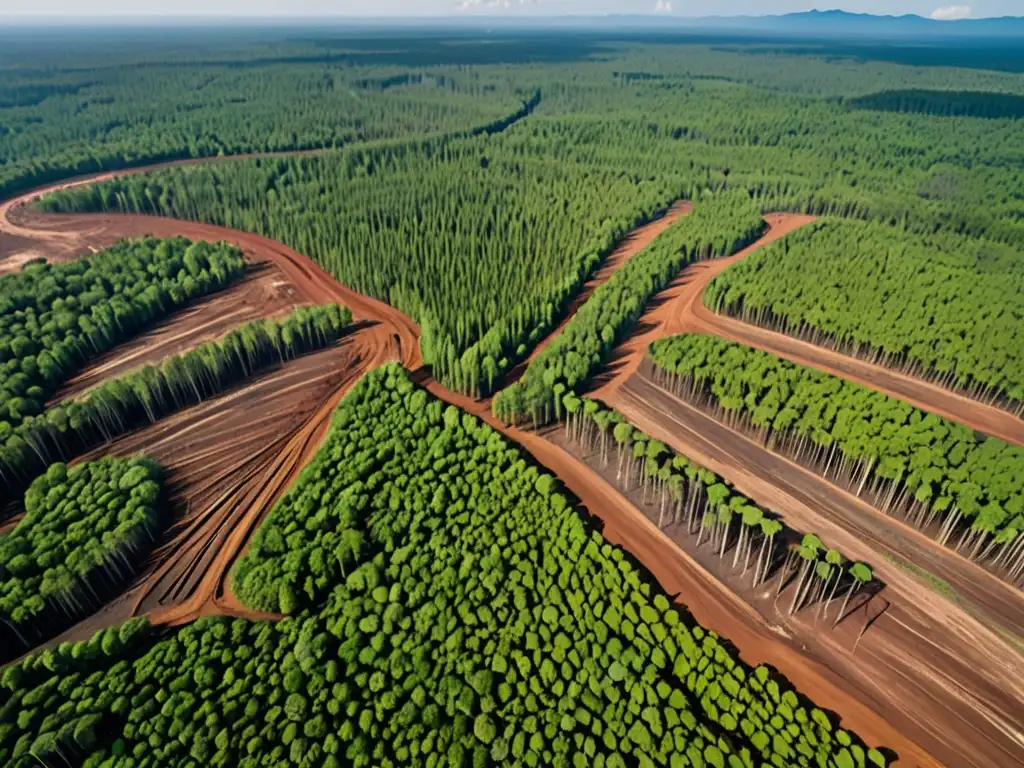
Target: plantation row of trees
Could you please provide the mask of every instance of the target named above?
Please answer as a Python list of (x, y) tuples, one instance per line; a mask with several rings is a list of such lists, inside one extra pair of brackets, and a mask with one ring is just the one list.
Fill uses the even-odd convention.
[(196, 404), (261, 371), (302, 354), (327, 347), (341, 337), (352, 320), (350, 309), (334, 304), (295, 308), (287, 317), (249, 321), (220, 339), (205, 343), (188, 352), (166, 358), (157, 366), (148, 366), (108, 380), (75, 399), (60, 402), (36, 416), (30, 416), (10, 432), (0, 449), (0, 483), (10, 494), (23, 487), (52, 461), (69, 459), (144, 424), (150, 424), (178, 410)]
[(0, 444), (7, 442), (15, 429), (27, 419), (42, 412), (46, 402), (67, 379), (91, 359), (127, 339), (189, 301), (222, 288), (243, 275), (245, 263), (240, 250), (226, 243), (191, 242), (183, 238), (164, 240), (147, 238), (122, 242), (100, 254), (53, 266), (42, 260), (27, 263), (21, 272), (0, 276)]
[(151, 548), (163, 522), (161, 506), (161, 470), (155, 463), (143, 458), (119, 459), (109, 457), (68, 468), (63, 462), (54, 464), (28, 488), (24, 498), (25, 514), (14, 529), (0, 538), (0, 663), (6, 662), (28, 651), (95, 610), (127, 583)]
[(212, 618), (154, 638), (138, 623), (105, 631), (88, 643), (64, 644), (7, 668), (0, 679), (0, 761), (15, 768), (66, 761), (92, 768), (102, 765), (362, 766), (449, 765), (697, 766), (885, 766), (886, 756), (865, 746), (764, 667), (749, 668), (716, 635), (694, 624), (633, 566), (623, 552), (589, 529), (551, 477), (534, 467), (494, 429), (415, 388), (406, 371), (392, 364), (371, 372), (343, 399), (321, 451), (266, 519), (233, 575), (233, 587), (247, 604), (291, 614), (278, 623)]
[(505, 421), (518, 421), (530, 416), (535, 424), (559, 416), (560, 402), (565, 392), (580, 389), (604, 365), (615, 346), (630, 333), (651, 299), (669, 284), (684, 266), (696, 261), (730, 254), (755, 240), (765, 228), (760, 209), (745, 191), (705, 194), (698, 200), (695, 210), (662, 233), (645, 249), (620, 268), (578, 311), (562, 331), (530, 363), (522, 379), (500, 392), (493, 402), (494, 413)]
[[(463, 131), (501, 121), (536, 90), (510, 81), (498, 73), (460, 72), (457, 77), (439, 75), (416, 86), (380, 91), (362, 89), (369, 78), (388, 79), (387, 70), (279, 60), (275, 66), (238, 67), (178, 62), (167, 67), (136, 66), (130, 61), (87, 71), (51, 72), (40, 80), (38, 72), (23, 74), (6, 70), (4, 91), (0, 96), (0, 200), (53, 180), (164, 161), (255, 152), (272, 152), (342, 147), (354, 143)], [(153, 94), (160, 94), (159, 105), (153, 101)]]
[(412, 316), (422, 328), (421, 352), (440, 380), (458, 391), (488, 395), (502, 376), (560, 321), (575, 294), (627, 231), (651, 218), (690, 190), (681, 173), (642, 175), (588, 158), (552, 155), (543, 144), (510, 145), (485, 135), (457, 140), (356, 150), (320, 157), (264, 159), (162, 171), (64, 191), (46, 198), (43, 206), (52, 211), (133, 211), (206, 221), (257, 232), (282, 241), (311, 257), (349, 286), (393, 305)]
[(697, 549), (705, 540), (719, 559), (743, 578), (749, 573), (753, 590), (777, 576), (776, 599), (794, 574), (797, 578), (788, 614), (816, 602), (815, 620), (827, 619), (832, 602), (838, 595), (843, 601), (832, 623), (833, 628), (844, 616), (850, 599), (875, 580), (870, 566), (860, 562), (850, 563), (839, 551), (825, 546), (817, 535), (798, 532), (733, 489), (727, 481), (631, 425), (619, 411), (605, 407), (601, 402), (570, 393), (563, 395), (566, 439), (592, 454), (602, 469), (616, 461), (616, 482), (625, 492), (642, 487), (641, 505), (655, 505), (657, 527), (674, 529), (696, 539)]
[(657, 380), (683, 399), (748, 433), (842, 487), (866, 499), (887, 514), (897, 515), (973, 560), (984, 563), (1016, 584), (1024, 580), (1024, 450), (922, 411), (906, 403), (817, 370), (800, 366), (756, 349), (709, 336), (685, 334), (654, 342), (650, 351)]
[(898, 229), (875, 223), (828, 220), (793, 234), (725, 270), (711, 282), (703, 297), (709, 308), (923, 378), (1024, 415), (1024, 346), (1018, 341), (1024, 333), (1024, 262), (1019, 251), (1004, 245), (945, 233), (918, 238)]

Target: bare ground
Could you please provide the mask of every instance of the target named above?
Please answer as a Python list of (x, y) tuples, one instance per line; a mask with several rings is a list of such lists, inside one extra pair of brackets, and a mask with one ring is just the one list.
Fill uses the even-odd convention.
[(285, 314), (302, 303), (296, 290), (274, 263), (249, 263), (244, 278), (225, 289), (173, 313), (153, 327), (90, 361), (84, 369), (63, 384), (50, 401), (48, 407), (69, 397), (75, 397), (108, 379), (118, 377), (134, 369), (156, 364), (172, 355), (180, 355), (204, 343), (219, 339), (232, 330), (249, 321)]

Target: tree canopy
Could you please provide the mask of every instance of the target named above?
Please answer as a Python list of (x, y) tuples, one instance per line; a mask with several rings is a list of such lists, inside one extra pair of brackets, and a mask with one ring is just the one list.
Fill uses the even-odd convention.
[(725, 270), (712, 281), (703, 297), (707, 307), (762, 325), (918, 375), (984, 400), (995, 400), (1020, 416), (1024, 411), (1024, 307), (1024, 262), (1021, 251), (1003, 244), (944, 232), (926, 236), (912, 236), (900, 228), (879, 224), (830, 219), (791, 234)]
[(418, 389), (401, 367), (391, 364), (369, 373), (343, 398), (320, 452), (265, 520), (233, 575), (232, 587), (246, 604), (288, 613), (279, 624), (213, 617), (155, 637), (140, 624), (106, 630), (87, 643), (66, 644), (9, 667), (0, 678), (0, 712), (21, 712), (0, 731), (0, 760), (17, 768), (28, 768), (40, 753), (71, 755), (88, 768), (122, 756), (141, 766), (202, 762), (246, 768), (263, 765), (394, 766), (434, 763), (488, 765), (720, 765), (763, 761), (776, 766), (885, 765), (885, 758), (836, 724), (764, 666), (750, 668), (715, 634), (695, 624), (618, 549), (589, 527), (556, 482), (488, 426)]
[(143, 458), (119, 459), (108, 457), (70, 467), (62, 463), (53, 464), (30, 486), (24, 497), (25, 514), (13, 530), (0, 537), (0, 637), (3, 641), (0, 663), (28, 650), (100, 607), (132, 575), (152, 546), (162, 526), (161, 471), (156, 464)]
[(677, 394), (754, 433), (831, 480), (868, 499), (884, 511), (905, 517), (910, 523), (928, 529), (944, 543), (950, 543), (972, 558), (989, 559), (1000, 568), (1007, 567), (1007, 555), (1014, 555), (1009, 571), (1019, 581), (1020, 545), (1024, 540), (1024, 450), (921, 410), (899, 400), (820, 371), (792, 363), (759, 350), (711, 336), (685, 334), (654, 342), (649, 356)]

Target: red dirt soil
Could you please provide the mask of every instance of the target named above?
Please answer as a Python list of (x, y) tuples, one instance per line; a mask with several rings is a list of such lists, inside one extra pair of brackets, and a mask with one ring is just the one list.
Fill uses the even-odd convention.
[[(884, 706), (870, 707), (850, 693), (843, 676), (784, 640), (760, 614), (695, 562), (595, 472), (541, 436), (501, 425), (493, 418), (487, 404), (448, 392), (420, 367), (417, 326), (396, 310), (345, 288), (303, 256), (267, 238), (211, 226), (158, 218), (113, 215), (49, 216), (5, 206), (0, 207), (0, 228), (8, 227), (10, 214), (20, 222), (13, 234), (35, 240), (35, 226), (44, 231), (35, 248), (59, 258), (69, 258), (123, 237), (147, 234), (231, 241), (241, 246), (251, 259), (274, 261), (305, 302), (340, 301), (351, 308), (357, 320), (368, 320), (372, 325), (349, 338), (362, 351), (354, 363), (339, 363), (343, 381), (331, 397), (324, 400), (292, 435), (284, 451), (291, 457), (275, 461), (269, 472), (281, 490), (314, 451), (328, 423), (329, 413), (348, 382), (385, 360), (398, 358), (436, 396), (478, 415), (525, 448), (605, 522), (605, 535), (630, 550), (670, 593), (677, 593), (699, 622), (734, 642), (747, 663), (765, 662), (779, 668), (795, 686), (821, 706), (839, 713), (845, 726), (859, 733), (870, 744), (883, 744), (899, 751), (902, 765), (938, 765), (935, 760), (892, 725), (901, 715), (898, 709)], [(149, 589), (145, 599), (159, 601), (160, 594), (177, 594), (187, 582), (193, 591), (174, 610), (160, 613), (160, 620), (176, 622), (215, 611), (263, 618), (236, 605), (225, 588), (226, 574), (266, 510), (280, 493), (272, 487), (245, 512), (240, 525), (233, 519), (223, 527), (208, 523), (204, 531), (229, 532), (211, 555), (203, 545), (189, 546), (181, 567), (165, 569), (164, 590)], [(960, 726), (943, 702), (910, 701), (908, 705), (920, 708), (920, 721), (928, 723), (929, 749), (939, 752), (936, 734), (955, 734)], [(201, 445), (214, 453), (225, 440), (237, 441), (247, 428), (219, 429)], [(984, 754), (985, 746), (966, 733), (964, 744)], [(144, 445), (148, 452), (160, 447), (149, 438)], [(939, 642), (952, 634), (932, 633)], [(264, 484), (263, 470), (252, 473)], [(788, 222), (778, 221), (775, 236)], [(202, 525), (191, 516), (186, 525)], [(201, 452), (192, 459), (202, 463)], [(900, 674), (893, 666), (888, 674)]]
[(527, 358), (515, 366), (505, 377), (505, 385), (507, 386), (519, 380), (530, 363), (565, 328), (575, 314), (600, 286), (607, 282), (616, 271), (632, 258), (648, 246), (654, 239), (681, 218), (693, 211), (693, 205), (690, 201), (680, 200), (672, 204), (661, 216), (646, 224), (640, 226), (628, 233), (586, 283), (571, 303), (562, 321), (536, 345)]
[[(889, 610), (867, 631), (857, 650), (856, 665), (846, 649), (850, 646), (828, 631), (791, 627), (801, 642), (826, 655), (828, 666), (839, 671), (871, 700), (886, 702), (882, 710), (899, 713), (900, 729), (926, 745), (949, 765), (993, 766), (1024, 765), (1024, 675), (1008, 675), (1008, 670), (1024, 670), (1024, 658), (1003, 640), (1024, 642), (1024, 600), (1017, 590), (906, 525), (879, 512), (812, 473), (772, 453), (684, 403), (638, 374), (615, 393), (609, 403), (626, 415), (631, 424), (729, 480), (743, 493), (799, 531), (812, 531), (848, 557), (868, 563), (887, 586), (881, 596), (890, 602)], [(880, 555), (891, 552), (947, 581), (958, 595), (955, 603)], [(919, 728), (921, 723), (938, 723), (945, 717), (956, 718), (957, 726)], [(773, 612), (769, 620), (782, 623)]]
[(637, 371), (651, 341), (679, 333), (704, 333), (755, 347), (805, 366), (813, 367), (910, 403), (917, 407), (1015, 445), (1024, 445), (1024, 422), (995, 407), (984, 404), (925, 381), (778, 333), (772, 332), (714, 312), (704, 306), (702, 298), (706, 286), (722, 271), (756, 250), (814, 221), (815, 217), (795, 214), (775, 213), (764, 216), (769, 228), (765, 235), (751, 246), (729, 257), (700, 262), (685, 269), (671, 285), (657, 296), (640, 323), (641, 332), (634, 334), (620, 346), (604, 375), (597, 380), (594, 396), (606, 398)]
[(85, 639), (99, 628), (147, 613), (154, 623), (177, 623), (210, 612), (262, 617), (232, 603), (214, 610), (221, 577), (227, 573), (231, 562), (217, 562), (225, 553), (234, 552), (316, 449), (328, 422), (321, 413), (330, 410), (361, 370), (360, 361), (366, 351), (359, 348), (358, 334), (354, 334), (333, 347), (292, 360), (221, 395), (108, 443), (77, 459), (82, 462), (105, 455), (128, 456), (143, 452), (164, 467), (172, 519), (160, 545), (154, 550), (130, 588), (98, 614), (86, 619), (58, 640)]
[(66, 398), (77, 396), (108, 379), (118, 377), (138, 368), (159, 363), (171, 355), (182, 354), (204, 343), (219, 339), (232, 330), (249, 321), (281, 315), (302, 304), (297, 292), (274, 263), (250, 264), (244, 277), (227, 288), (175, 312), (152, 328), (90, 361), (84, 369), (63, 384), (47, 404), (47, 408)]

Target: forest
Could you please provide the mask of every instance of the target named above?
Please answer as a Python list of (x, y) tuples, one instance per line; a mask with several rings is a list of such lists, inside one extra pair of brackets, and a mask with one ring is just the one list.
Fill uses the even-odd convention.
[(0, 664), (30, 650), (73, 623), (97, 610), (129, 580), (153, 545), (163, 524), (160, 467), (144, 458), (118, 459), (108, 457), (70, 467), (62, 463), (55, 463), (27, 489), (24, 501), (25, 514), (14, 529), (0, 537)]
[(841, 552), (824, 544), (818, 534), (798, 532), (733, 488), (727, 480), (702, 467), (631, 425), (619, 411), (605, 407), (601, 402), (569, 393), (562, 395), (566, 439), (595, 454), (599, 467), (606, 468), (615, 461), (615, 483), (625, 492), (642, 486), (641, 506), (654, 505), (658, 529), (674, 527), (691, 538), (696, 534), (695, 549), (705, 541), (717, 558), (739, 573), (741, 580), (750, 572), (750, 585), (753, 590), (775, 578), (775, 598), (796, 578), (788, 615), (813, 604), (815, 621), (827, 624), (833, 600), (839, 593), (842, 602), (831, 623), (832, 629), (844, 619), (850, 600), (867, 587), (882, 587), (867, 564), (849, 561)]
[(328, 438), (299, 480), (267, 518), (234, 575), (234, 587), (246, 603), (279, 609), (290, 617), (277, 623), (211, 618), (159, 634), (140, 620), (102, 631), (88, 642), (63, 644), (8, 667), (0, 677), (0, 760), (19, 768), (41, 761), (73, 759), (90, 768), (122, 755), (140, 766), (201, 762), (242, 767), (281, 764), (351, 765), (462, 764), (709, 766), (717, 768), (760, 760), (774, 766), (886, 766), (886, 756), (865, 745), (764, 667), (745, 666), (722, 640), (689, 618), (578, 514), (553, 477), (536, 468), (492, 428), (416, 388), (404, 370), (392, 363), (368, 374), (339, 404)]
[(629, 333), (653, 296), (668, 285), (684, 266), (699, 260), (730, 254), (754, 241), (765, 227), (758, 207), (745, 192), (723, 192), (716, 195), (706, 195), (697, 200), (695, 210), (657, 237), (651, 245), (621, 268), (586, 302), (554, 340), (531, 361), (522, 380), (505, 389), (494, 399), (494, 413), (507, 421), (520, 421), (529, 416), (535, 425), (558, 417), (563, 393), (581, 388), (604, 364), (617, 343)]
[[(917, 376), (1009, 410), (1018, 417), (1024, 414), (1024, 318), (1024, 261), (1021, 250), (998, 243), (946, 233), (918, 237), (882, 224), (828, 219), (789, 236), (723, 271), (706, 289), (703, 303), (713, 310)], [(953, 175), (945, 183), (947, 192), (957, 185)]]
[(923, 530), (970, 559), (986, 564), (1016, 585), (1024, 580), (1024, 450), (924, 412), (906, 403), (814, 369), (800, 366), (756, 349), (710, 336), (686, 334), (656, 341), (650, 349), (650, 358), (674, 393), (761, 440), (880, 508)]
[[(482, 136), (444, 144), (435, 150), (417, 151), (416, 146), (357, 151), (313, 159), (272, 159), (169, 171), (71, 190), (47, 201), (50, 210), (125, 210), (207, 220), (276, 237), (309, 255), (351, 287), (388, 302), (411, 315), (422, 329), (421, 351), (441, 379), (460, 390), (484, 394), (555, 324), (590, 273), (625, 233), (687, 193), (681, 175), (656, 180), (589, 160), (569, 158), (559, 163), (543, 152), (501, 147)], [(254, 199), (253, 188), (268, 189), (267, 195)]]
[[(901, 114), (843, 108), (839, 96), (871, 87), (878, 91), (895, 80), (926, 88), (940, 85), (936, 72), (867, 68), (859, 86), (843, 67), (808, 68), (801, 57), (729, 54), (698, 49), (637, 46), (622, 51), (617, 58), (518, 68), (483, 65), (471, 69), (482, 78), (499, 78), (517, 93), (511, 110), (538, 91), (544, 96), (531, 115), (494, 134), (391, 141), (302, 157), (254, 159), (164, 170), (56, 193), (41, 204), (50, 211), (141, 211), (213, 223), (267, 235), (307, 254), (346, 284), (408, 312), (423, 329), (423, 355), (448, 387), (484, 396), (502, 387), (502, 378), (559, 322), (572, 297), (622, 234), (681, 197), (696, 198), (710, 190), (746, 191), (762, 212), (786, 210), (876, 222), (923, 236), (956, 233), (1012, 246), (1024, 240), (1024, 174), (1019, 121)], [(950, 75), (941, 87), (1008, 92), (1020, 86), (1008, 74), (961, 72)], [(451, 71), (426, 68), (421, 83), (389, 87), (379, 93), (395, 98)], [(651, 79), (625, 80), (620, 72), (649, 72)]]
[(42, 411), (57, 387), (90, 359), (106, 351), (194, 299), (220, 289), (243, 276), (244, 261), (240, 250), (226, 244), (192, 243), (182, 237), (168, 240), (147, 239), (123, 242), (102, 253), (55, 266), (39, 260), (26, 264), (21, 272), (0, 276), (0, 441), (7, 443), (14, 429)]
[(246, 69), (224, 65), (185, 67), (168, 62), (165, 66), (137, 67), (133, 63), (88, 71), (74, 69), (43, 77), (25, 72), (0, 88), (0, 199), (56, 179), (159, 162), (257, 152), (332, 149), (356, 143), (462, 131), (503, 120), (532, 95), (533, 89), (520, 90), (500, 76), (451, 69), (402, 88), (393, 87), (385, 94), (363, 85), (368, 78), (345, 67), (298, 62)]
[[(821, 217), (719, 274), (704, 297), (711, 310), (918, 377), (1021, 416), (1024, 403), (1020, 254), (1024, 236), (1024, 80), (1010, 67), (908, 66), (982, 56), (980, 52), (845, 45), (833, 49), (659, 35), (411, 29), (391, 33), (261, 29), (111, 33), (88, 46), (57, 30), (49, 46), (0, 31), (0, 201), (25, 196), (1, 213), (0, 347), (0, 515), (26, 514), (0, 523), (0, 765), (16, 768), (222, 766), (551, 766), (557, 768), (879, 768), (928, 754), (1015, 757), (1014, 675), (1003, 675), (1024, 574), (1024, 451), (871, 390), (711, 336), (680, 336), (655, 343), (641, 373), (740, 432), (876, 506), (882, 531), (907, 523), (955, 550), (947, 595), (930, 603), (928, 562), (902, 563), (915, 576), (883, 583), (896, 553), (864, 549), (825, 514), (799, 531), (737, 490), (745, 480), (713, 474), (587, 396), (681, 271), (711, 279), (712, 263), (759, 240), (780, 211)], [(222, 336), (61, 399), (62, 387), (120, 344), (147, 334), (215, 292), (258, 284), (274, 296), (264, 315)], [(209, 445), (176, 418), (164, 426), (197, 455), (181, 460), (157, 437), (135, 457), (74, 462), (107, 444), (211, 399), (199, 412)], [(232, 228), (246, 246), (144, 237), (106, 247), (123, 223), (145, 233), (148, 219), (117, 214), (171, 217), (185, 233), (198, 222)], [(235, 426), (279, 391), (314, 414), (256, 417), (269, 435), (263, 465), (234, 456)], [(161, 557), (169, 566), (158, 589), (117, 615), (145, 615), (117, 625), (100, 609)], [(614, 249), (683, 200), (694, 207), (619, 265)], [(239, 469), (227, 485), (176, 467), (213, 456)], [(272, 260), (245, 231), (295, 249), (294, 271), (264, 269)], [(350, 305), (305, 306), (299, 270)], [(38, 185), (105, 170), (126, 171), (31, 199)], [(666, 551), (688, 574), (681, 589), (654, 580)], [(902, 628), (917, 626), (921, 656), (891, 652)], [(628, 497), (613, 516), (595, 471)], [(704, 593), (720, 597), (741, 610), (707, 611)], [(416, 360), (415, 339), (424, 364), (411, 372), (385, 360)], [(189, 481), (214, 501), (189, 507)], [(254, 383), (269, 385), (233, 411)], [(899, 685), (874, 685), (891, 671)]]
[(847, 100), (846, 104), (852, 108), (926, 114), (940, 116), (961, 116), (987, 118), (1024, 118), (1024, 96), (986, 92), (913, 90), (909, 91), (887, 91)]
[(11, 494), (55, 460), (68, 460), (144, 424), (151, 424), (179, 410), (198, 403), (273, 366), (311, 351), (325, 348), (339, 339), (352, 320), (349, 309), (334, 304), (297, 308), (285, 318), (249, 321), (220, 339), (202, 344), (187, 352), (115, 378), (111, 378), (77, 398), (56, 403), (38, 415), (26, 417), (9, 435), (0, 455), (0, 483)]

